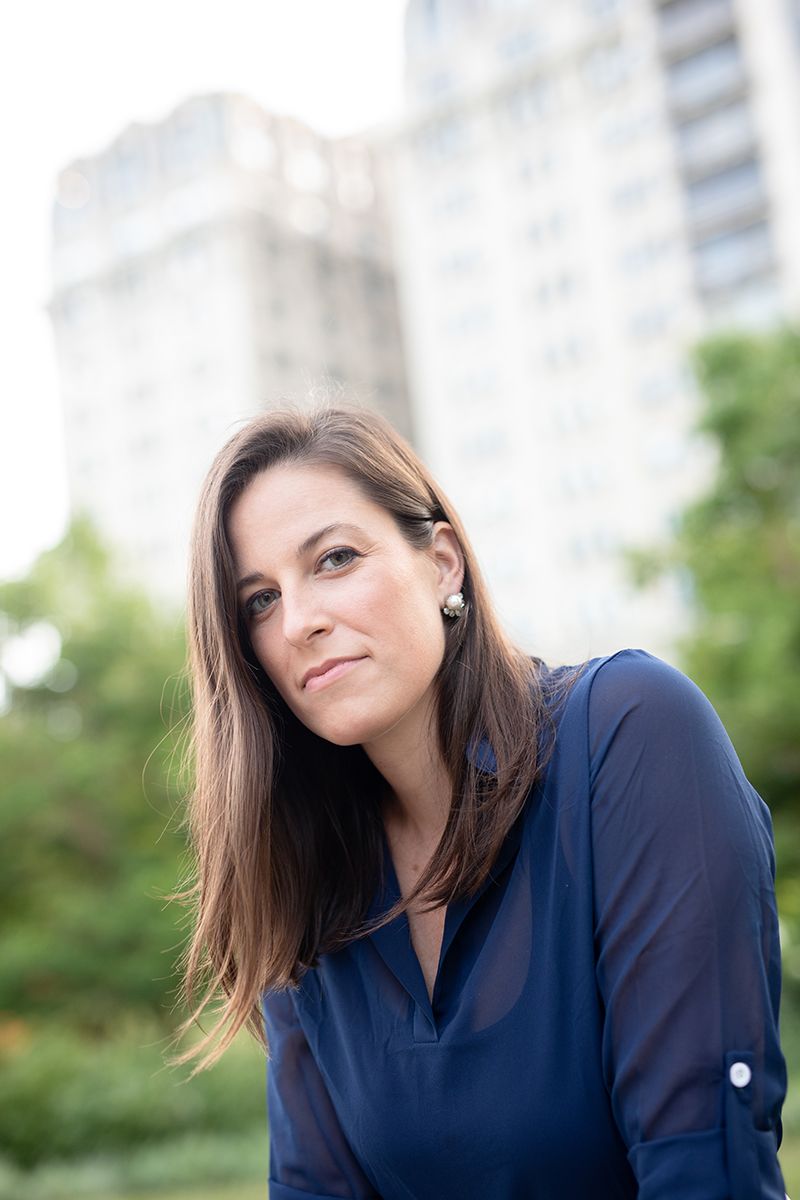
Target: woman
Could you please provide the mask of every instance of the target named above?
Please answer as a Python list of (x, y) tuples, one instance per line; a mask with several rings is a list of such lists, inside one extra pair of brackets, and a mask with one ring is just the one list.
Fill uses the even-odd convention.
[(212, 1062), (244, 1022), (269, 1046), (270, 1190), (272, 1200), (349, 1197), (395, 1200), (583, 1200), (717, 1200), (783, 1197), (777, 1153), (786, 1074), (777, 1036), (780, 966), (770, 820), (707, 699), (684, 675), (639, 649), (556, 670), (512, 647), (497, 623), (475, 559), (455, 512), (410, 448), (379, 418), (362, 411), (275, 412), (252, 421), (219, 454), (204, 486), (193, 538), (189, 614), (194, 679), (196, 788), (190, 819), (198, 863), (196, 931), (187, 960), (187, 996), (194, 1004), (201, 972), (210, 983), (193, 1016), (222, 992), (219, 1024), (195, 1050)]

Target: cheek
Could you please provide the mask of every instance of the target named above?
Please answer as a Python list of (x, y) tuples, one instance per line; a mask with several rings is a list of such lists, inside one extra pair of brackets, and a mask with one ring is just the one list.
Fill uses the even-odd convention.
[(442, 663), (445, 647), (445, 635), (440, 613), (435, 606), (417, 606), (408, 611), (395, 630), (395, 651), (400, 669), (406, 678), (428, 684)]
[(379, 636), (387, 636), (404, 662), (430, 665), (431, 658), (441, 659), (445, 645), (443, 621), (435, 592), (427, 577), (413, 571), (405, 575), (396, 575), (381, 599), (380, 606), (373, 605), (371, 619), (373, 627), (379, 625)]
[(444, 658), (445, 642), (444, 632), (441, 623), (437, 622), (429, 629), (426, 648), (428, 653), (428, 670), (432, 678), (438, 671)]
[(284, 694), (285, 683), (288, 677), (286, 662), (282, 664), (279, 649), (275, 643), (275, 639), (270, 637), (266, 624), (262, 629), (258, 629), (252, 634), (250, 639), (253, 652), (260, 665), (278, 691)]

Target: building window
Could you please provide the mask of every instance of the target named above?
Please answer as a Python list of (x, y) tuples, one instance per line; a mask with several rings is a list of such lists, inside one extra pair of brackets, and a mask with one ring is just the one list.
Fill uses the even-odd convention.
[(135, 202), (142, 195), (148, 180), (148, 163), (143, 147), (139, 144), (121, 144), (102, 162), (101, 173), (101, 188), (105, 200), (112, 205), (122, 205)]
[(423, 54), (429, 50), (430, 46), (440, 40), (442, 33), (442, 17), (440, 0), (411, 0), (407, 8), (405, 20), (405, 45), (407, 55), (413, 56), (418, 53)]
[(470, 372), (464, 377), (455, 379), (449, 389), (449, 395), (453, 404), (468, 403), (472, 405), (482, 404), (494, 401), (503, 389), (498, 369), (491, 365), (485, 365)]
[(589, 346), (586, 341), (578, 337), (569, 337), (560, 341), (551, 343), (545, 347), (542, 361), (545, 369), (552, 372), (556, 372), (573, 367), (576, 367), (586, 361), (589, 355)]
[(171, 277), (179, 286), (186, 287), (203, 280), (209, 272), (210, 264), (210, 255), (209, 248), (201, 238), (185, 237), (175, 242), (169, 258), (168, 271)]
[(561, 434), (571, 434), (580, 429), (588, 428), (597, 422), (601, 414), (597, 396), (592, 394), (578, 394), (570, 396), (565, 396), (554, 410), (552, 416), (554, 428)]
[(650, 108), (631, 109), (628, 104), (616, 106), (604, 113), (599, 123), (600, 136), (604, 145), (612, 149), (626, 147), (638, 139), (652, 133), (659, 123), (659, 115)]
[(642, 309), (634, 314), (629, 324), (630, 335), (635, 339), (641, 341), (651, 340), (668, 332), (672, 321), (673, 311), (671, 306), (657, 304)]
[(453, 90), (454, 82), (454, 77), (452, 72), (448, 72), (440, 71), (427, 78), (420, 86), (419, 90), (429, 99), (436, 99), (446, 95)]
[(75, 329), (90, 321), (96, 308), (93, 297), (87, 288), (74, 288), (62, 294), (54, 304), (54, 315), (60, 322), (69, 327)]
[(442, 17), (440, 0), (422, 0), (419, 11), (421, 12), (426, 30), (429, 35), (435, 38), (439, 35), (441, 28), (441, 17)]
[(142, 297), (147, 289), (149, 280), (146, 270), (142, 267), (128, 266), (118, 271), (112, 279), (112, 288), (116, 297), (125, 302), (135, 302)]
[(613, 191), (611, 195), (611, 203), (613, 207), (626, 213), (644, 207), (654, 194), (657, 184), (653, 178), (636, 178), (628, 180)]
[(495, 427), (488, 427), (461, 440), (459, 446), (459, 455), (462, 459), (470, 462), (479, 461), (506, 455), (509, 450), (509, 435), (506, 429)]
[(531, 223), (527, 230), (528, 239), (536, 245), (555, 241), (563, 237), (568, 228), (569, 222), (566, 212), (562, 209), (557, 209)]
[(657, 371), (644, 377), (639, 381), (637, 389), (637, 398), (641, 407), (649, 409), (658, 409), (668, 404), (686, 390), (686, 385), (681, 373), (670, 368)]
[(535, 295), (537, 303), (541, 308), (548, 308), (564, 302), (574, 295), (577, 289), (577, 281), (575, 276), (565, 271), (549, 280), (544, 280), (538, 285)]
[(623, 6), (623, 0), (584, 0), (584, 6), (587, 16), (596, 21), (600, 22), (604, 22), (619, 14)]
[(481, 250), (475, 249), (463, 249), (440, 260), (438, 269), (440, 274), (447, 277), (461, 277), (475, 274), (485, 263), (485, 256)]
[(642, 455), (643, 461), (650, 470), (660, 474), (667, 473), (683, 465), (685, 461), (687, 448), (686, 439), (679, 434), (671, 434), (661, 430), (645, 441), (642, 447)]
[(553, 147), (546, 147), (539, 150), (536, 156), (528, 155), (519, 163), (518, 172), (518, 177), (521, 182), (526, 185), (534, 184), (552, 175), (558, 167), (559, 157)]
[(467, 187), (457, 187), (446, 192), (435, 204), (432, 211), (434, 219), (448, 222), (455, 218), (465, 215), (475, 210), (478, 198), (475, 190)]
[(595, 49), (584, 61), (583, 74), (590, 88), (596, 92), (608, 92), (621, 86), (631, 78), (636, 65), (635, 58), (630, 47), (618, 45)]
[(428, 163), (448, 160), (469, 150), (471, 142), (471, 127), (464, 117), (450, 117), (429, 124), (417, 135), (415, 141), (416, 153), (421, 162)]
[(502, 100), (500, 112), (501, 119), (515, 126), (523, 126), (540, 119), (552, 116), (557, 108), (557, 95), (554, 81), (549, 78), (539, 78), (509, 90)]
[(448, 336), (458, 338), (477, 335), (489, 329), (493, 322), (493, 316), (491, 308), (485, 305), (479, 305), (464, 309), (446, 322), (445, 331)]
[(666, 236), (657, 237), (653, 236), (626, 248), (620, 256), (620, 267), (625, 274), (636, 275), (649, 271), (660, 260), (669, 255), (673, 248), (673, 242), (671, 238)]
[(539, 54), (545, 45), (541, 30), (524, 29), (517, 31), (501, 40), (497, 46), (497, 54), (503, 61), (512, 63), (531, 58)]

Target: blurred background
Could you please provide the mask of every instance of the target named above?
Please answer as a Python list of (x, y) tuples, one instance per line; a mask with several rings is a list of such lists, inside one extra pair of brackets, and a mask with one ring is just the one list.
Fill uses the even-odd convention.
[[(261, 1053), (242, 1038), (216, 1068), (192, 1080), (163, 1063), (178, 1020), (176, 960), (187, 935), (181, 910), (165, 900), (187, 869), (179, 759), (185, 714), (183, 597), (188, 526), (200, 482), (217, 447), (249, 417), (267, 406), (341, 399), (379, 409), (413, 442), (462, 513), (506, 625), (522, 646), (555, 664), (640, 645), (687, 671), (713, 701), (775, 821), (784, 966), (783, 1035), (792, 1078), (800, 1058), (800, 55), (800, 0), (369, 0), (190, 3), (31, 2), (4, 13), (2, 133), (6, 164), (1, 229), (0, 845), (0, 1200), (71, 1200), (76, 1197), (242, 1200), (264, 1196), (268, 1148)], [(790, 1087), (781, 1157), (790, 1193), (800, 1192), (800, 1103)]]

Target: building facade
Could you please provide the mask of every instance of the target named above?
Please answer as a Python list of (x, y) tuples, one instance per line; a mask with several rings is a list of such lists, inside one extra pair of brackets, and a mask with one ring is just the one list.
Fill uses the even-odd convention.
[(189, 99), (158, 124), (130, 126), (102, 153), (70, 164), (61, 174), (54, 206), (51, 313), (62, 389), (72, 506), (90, 513), (120, 554), (126, 570), (160, 595), (174, 601), (183, 595), (186, 551), (192, 511), (202, 478), (219, 446), (246, 418), (275, 403), (339, 397), (376, 407), (408, 436), (411, 431), (389, 232), (371, 149), (358, 138), (326, 140), (295, 120), (270, 115), (245, 97), (220, 93)]
[(670, 535), (677, 513), (702, 487), (714, 465), (713, 450), (692, 432), (699, 404), (687, 351), (706, 331), (733, 326), (763, 326), (797, 313), (800, 303), (800, 124), (798, 6), (778, 0), (573, 0), (547, 7), (517, 0), (411, 0), (406, 17), (407, 119), (385, 142), (411, 394), (420, 448), (464, 515), (507, 625), (533, 652), (571, 661), (636, 643), (668, 657), (688, 618), (680, 579), (665, 580), (645, 593), (633, 588), (625, 561), (627, 548), (651, 545)]

